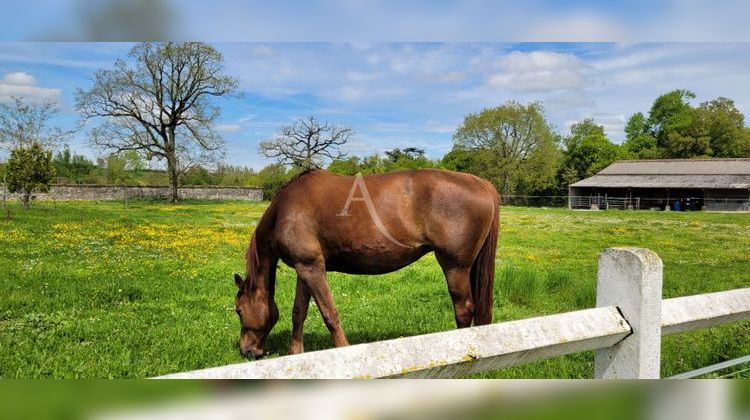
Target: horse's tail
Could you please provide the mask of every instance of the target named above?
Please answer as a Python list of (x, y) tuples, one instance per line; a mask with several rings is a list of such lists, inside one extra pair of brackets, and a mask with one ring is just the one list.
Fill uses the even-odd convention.
[(483, 245), (472, 266), (471, 271), (471, 284), (472, 296), (474, 304), (474, 313), (473, 317), (474, 325), (483, 325), (492, 323), (493, 297), (493, 291), (495, 271), (495, 260), (499, 226), (499, 209), (500, 201), (497, 193), (491, 186), (491, 191), (493, 196), (494, 208), (493, 219), (490, 228)]

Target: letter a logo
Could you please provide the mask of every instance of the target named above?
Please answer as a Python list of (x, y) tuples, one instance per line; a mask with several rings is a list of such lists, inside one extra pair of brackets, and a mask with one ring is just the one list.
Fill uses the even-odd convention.
[[(353, 184), (344, 207), (336, 216), (344, 217), (348, 217), (351, 204), (354, 201), (361, 201), (365, 203), (367, 209), (371, 219), (375, 224), (377, 229), (390, 241), (395, 244), (405, 248), (411, 248), (393, 237), (388, 231), (378, 215), (370, 196), (361, 173), (357, 173)], [(355, 193), (358, 188), (361, 191), (362, 197), (355, 197)]]

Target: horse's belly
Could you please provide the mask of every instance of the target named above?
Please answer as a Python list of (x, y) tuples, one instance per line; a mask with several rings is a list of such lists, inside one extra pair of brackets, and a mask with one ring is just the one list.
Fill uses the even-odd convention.
[(350, 274), (382, 274), (392, 272), (407, 266), (416, 261), (429, 251), (427, 248), (417, 248), (409, 252), (404, 252), (397, 255), (385, 253), (372, 254), (358, 253), (339, 253), (327, 256), (326, 261), (326, 269), (329, 271), (335, 271)]

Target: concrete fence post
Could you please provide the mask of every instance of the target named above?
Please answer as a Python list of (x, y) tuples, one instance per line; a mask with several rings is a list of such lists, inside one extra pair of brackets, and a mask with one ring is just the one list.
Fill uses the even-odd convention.
[(614, 346), (595, 351), (595, 378), (606, 379), (656, 379), (660, 378), (662, 275), (663, 267), (662, 262), (656, 254), (649, 250), (638, 248), (609, 248), (600, 254), (599, 259), (597, 286), (597, 307), (616, 306), (631, 327), (632, 333)]

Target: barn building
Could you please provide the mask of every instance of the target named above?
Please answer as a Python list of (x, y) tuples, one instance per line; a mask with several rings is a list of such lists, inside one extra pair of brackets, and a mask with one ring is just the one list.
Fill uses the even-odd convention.
[(750, 210), (750, 159), (657, 159), (647, 160), (617, 161), (593, 176), (569, 185), (569, 207), (575, 209), (606, 209), (611, 208), (634, 209), (687, 210)]

